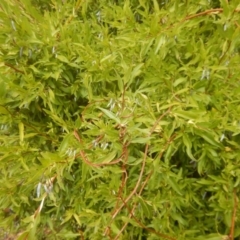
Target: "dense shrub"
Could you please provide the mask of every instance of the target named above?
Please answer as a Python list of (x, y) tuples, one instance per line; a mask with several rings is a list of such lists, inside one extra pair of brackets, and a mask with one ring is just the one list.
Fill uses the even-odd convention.
[(240, 79), (239, 57), (240, 43), (239, 1), (203, 1), (111, 0), (44, 1), (16, 0), (1, 0), (0, 5), (0, 149), (0, 202), (2, 210), (0, 214), (0, 231), (3, 239), (107, 239), (200, 239), (222, 240), (238, 238), (240, 234), (238, 203), (240, 176)]

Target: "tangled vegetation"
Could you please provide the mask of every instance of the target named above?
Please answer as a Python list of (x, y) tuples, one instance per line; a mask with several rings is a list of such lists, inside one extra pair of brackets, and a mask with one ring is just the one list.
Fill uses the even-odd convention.
[(0, 0), (0, 129), (0, 231), (1, 239), (73, 239), (98, 240), (102, 239), (151, 240), (163, 239), (174, 240), (229, 240), (238, 239), (240, 235), (240, 223), (238, 205), (240, 178), (240, 56), (240, 6), (237, 0), (202, 1), (160, 0), (78, 0), (74, 1), (60, 0)]

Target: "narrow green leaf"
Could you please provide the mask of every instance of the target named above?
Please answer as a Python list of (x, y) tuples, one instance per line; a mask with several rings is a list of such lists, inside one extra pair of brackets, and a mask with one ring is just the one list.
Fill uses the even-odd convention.
[(186, 147), (186, 150), (188, 155), (192, 160), (196, 160), (192, 154), (191, 150), (192, 148), (192, 143), (190, 139), (187, 134), (184, 134), (183, 137), (183, 142)]
[(117, 151), (112, 151), (111, 153), (104, 157), (104, 158), (103, 162), (100, 163), (108, 163), (112, 161), (115, 157), (117, 153)]
[(113, 120), (117, 123), (120, 124), (121, 122), (119, 118), (112, 112), (106, 109), (105, 109), (98, 107), (101, 111), (105, 113), (109, 118)]
[(207, 142), (216, 147), (221, 147), (221, 144), (217, 142), (211, 134), (207, 132), (203, 132), (197, 129), (196, 128), (195, 133), (203, 138)]
[(175, 82), (174, 80), (173, 86), (176, 87), (180, 84), (186, 82), (186, 78), (181, 78), (177, 79)]
[(58, 59), (63, 62), (65, 63), (69, 63), (69, 61), (65, 56), (61, 55), (57, 55), (57, 59)]
[(149, 142), (151, 138), (152, 137), (144, 137), (146, 138), (140, 137), (142, 138), (136, 138), (132, 140), (131, 139), (131, 143), (138, 143), (145, 144)]
[(23, 142), (24, 140), (24, 125), (21, 121), (18, 125), (19, 129), (19, 136), (20, 142)]
[(175, 191), (180, 195), (183, 195), (181, 190), (179, 186), (181, 185), (179, 184), (171, 177), (167, 177), (167, 179), (166, 180), (173, 189)]
[(0, 114), (9, 114), (9, 113), (5, 107), (1, 106), (0, 107)]

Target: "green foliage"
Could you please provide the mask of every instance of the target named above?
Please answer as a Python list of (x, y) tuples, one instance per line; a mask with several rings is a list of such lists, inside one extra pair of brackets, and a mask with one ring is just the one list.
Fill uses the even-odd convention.
[(61, 0), (41, 1), (19, 0), (1, 0), (0, 7), (0, 166), (1, 171), (0, 186), (0, 233), (2, 238), (13, 236), (17, 239), (173, 239), (224, 240), (240, 236), (240, 223), (237, 208), (240, 179), (240, 90), (239, 69), (240, 33), (239, 16), (240, 6), (237, 1), (215, 1), (127, 0), (67, 1)]

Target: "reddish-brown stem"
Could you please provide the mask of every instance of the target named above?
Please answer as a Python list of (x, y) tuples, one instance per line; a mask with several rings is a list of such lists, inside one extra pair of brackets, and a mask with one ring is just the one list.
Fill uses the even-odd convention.
[(235, 22), (234, 22), (238, 29), (239, 28), (240, 30), (240, 26), (236, 20)]
[(4, 65), (9, 67), (16, 71), (17, 72), (22, 73), (20, 74), (24, 74), (24, 72), (18, 69), (12, 65), (7, 63), (4, 63)]
[[(117, 240), (126, 227), (128, 224), (128, 222), (126, 222), (123, 226), (119, 233), (115, 236), (114, 240)], [(126, 206), (127, 208), (129, 207), (127, 206)]]
[(136, 193), (141, 181), (145, 166), (146, 159), (149, 145), (147, 144), (145, 148), (145, 152), (144, 157), (142, 164), (141, 170), (139, 176), (138, 180), (133, 190), (132, 191), (124, 201), (124, 202), (121, 206), (117, 208), (112, 216), (110, 223), (109, 223), (107, 228), (106, 229), (104, 233), (105, 236), (108, 228), (109, 230), (109, 227), (112, 223), (118, 214), (125, 205), (125, 203), (127, 203), (134, 195)]
[[(149, 147), (149, 144), (146, 144), (145, 149), (144, 156), (141, 169), (138, 180), (133, 190), (132, 191), (124, 201), (123, 199), (123, 203), (120, 206), (120, 207), (116, 209), (116, 210), (112, 216), (112, 218), (108, 226), (105, 231), (105, 235), (108, 228), (109, 231), (109, 227), (118, 214), (121, 210), (134, 195), (136, 194), (139, 187), (140, 183), (142, 179), (143, 174), (145, 167), (147, 156), (148, 151)], [(154, 124), (150, 131), (149, 136), (153, 133), (158, 124), (164, 116), (170, 112), (170, 107), (166, 112), (161, 115)], [(124, 230), (127, 225), (126, 223), (123, 227), (121, 232), (120, 233)], [(141, 193), (143, 189), (143, 186), (140, 191)], [(148, 181), (145, 181), (145, 185), (146, 183)]]
[[(133, 218), (139, 226), (140, 226), (148, 231), (153, 233), (156, 234), (156, 235), (169, 240), (175, 240), (177, 239), (168, 236), (164, 234), (158, 232), (151, 228), (146, 227), (144, 224), (143, 224), (134, 216), (133, 209), (131, 210), (128, 206), (124, 201), (124, 199), (121, 199), (123, 202), (126, 208), (128, 209), (129, 213), (129, 217)], [(126, 222), (118, 234), (114, 239), (115, 240), (117, 240), (123, 231), (126, 227), (128, 223), (129, 222)], [(135, 203), (134, 209), (136, 208), (136, 204)]]
[(222, 8), (215, 8), (217, 9), (212, 9), (206, 10), (206, 11), (191, 15), (188, 16), (183, 19), (182, 22), (188, 20), (201, 16), (211, 14), (217, 14), (224, 11), (223, 10)]
[(154, 124), (150, 131), (149, 136), (153, 133), (158, 124), (164, 116), (168, 114), (170, 112), (171, 108), (169, 108), (166, 112), (161, 115)]
[[(126, 203), (132, 198), (135, 193), (136, 193), (141, 181), (145, 166), (147, 154), (149, 146), (148, 143), (145, 148), (145, 152), (144, 157), (142, 164), (141, 170), (139, 176), (138, 180), (134, 188), (127, 198), (126, 198), (124, 202), (126, 202)], [(112, 217), (112, 222), (114, 219), (120, 211), (124, 206), (125, 204), (123, 203), (115, 212)]]
[[(129, 217), (132, 217), (140, 226), (144, 225), (138, 221), (134, 215), (134, 212), (136, 208), (137, 204), (135, 203), (132, 209), (129, 210), (128, 206), (126, 204), (127, 209), (128, 208), (130, 215), (129, 213)], [(142, 195), (141, 194), (146, 185), (153, 173), (153, 169), (148, 175), (146, 179), (143, 183), (139, 192), (138, 195)], [(164, 237), (170, 239), (174, 239), (163, 234), (157, 232), (152, 229), (150, 229), (146, 227), (143, 227), (147, 230), (154, 233), (159, 236)], [(165, 144), (164, 149), (165, 151), (166, 147), (167, 146), (173, 141), (176, 136), (176, 134), (175, 134), (168, 140), (166, 146)], [(123, 232), (126, 227), (128, 223), (126, 223), (122, 228), (118, 234), (117, 236), (119, 237), (122, 232)], [(162, 151), (157, 159), (161, 159), (162, 155), (164, 151)], [(123, 199), (120, 199), (124, 202), (122, 203), (125, 203)], [(115, 239), (117, 239), (116, 236)]]
[[(129, 213), (129, 217), (135, 218), (133, 219), (138, 223), (139, 223), (138, 219), (137, 221), (134, 215), (134, 212), (137, 206), (137, 203), (135, 203), (132, 209), (129, 208), (125, 202), (123, 198), (121, 198), (122, 201), (126, 208), (128, 209)], [(119, 239), (118, 238), (127, 226), (128, 224), (128, 222), (126, 222), (123, 226), (120, 231), (116, 236), (115, 239)], [(140, 195), (145, 185), (152, 174), (152, 171), (151, 171), (144, 183), (141, 188), (139, 192)]]
[[(88, 165), (94, 167), (99, 167), (111, 165), (114, 165), (122, 161), (122, 159), (125, 153), (123, 152), (119, 158), (115, 160), (108, 163), (93, 163), (90, 161), (88, 159), (84, 151), (82, 150), (80, 150), (79, 154), (78, 154), (74, 157), (78, 158), (77, 157), (81, 156), (83, 161)], [(83, 143), (79, 135), (75, 129), (74, 131), (74, 135), (77, 140), (82, 144)]]

